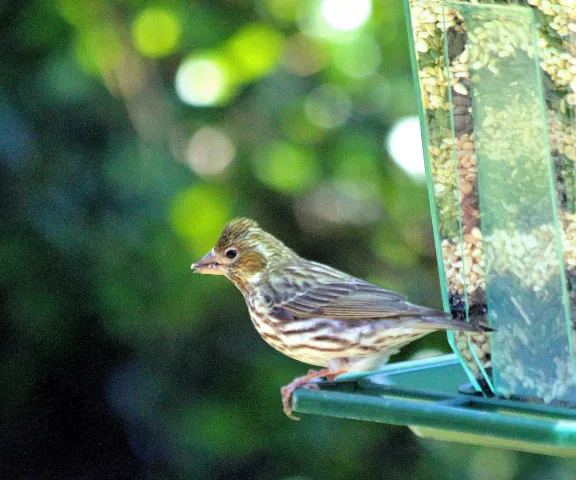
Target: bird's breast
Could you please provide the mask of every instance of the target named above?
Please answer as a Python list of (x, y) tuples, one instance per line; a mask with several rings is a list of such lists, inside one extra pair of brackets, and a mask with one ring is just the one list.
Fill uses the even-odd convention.
[(338, 319), (326, 318), (288, 319), (271, 316), (271, 307), (264, 297), (256, 299), (247, 299), (251, 319), (260, 336), (272, 347), (290, 357), (308, 364), (325, 367), (335, 359), (361, 358), (379, 356), (410, 342), (426, 333), (401, 325), (388, 319), (377, 320), (369, 319)]

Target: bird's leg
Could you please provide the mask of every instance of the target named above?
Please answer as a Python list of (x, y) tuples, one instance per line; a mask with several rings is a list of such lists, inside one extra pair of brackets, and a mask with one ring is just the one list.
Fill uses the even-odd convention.
[(293, 415), (292, 414), (291, 400), (293, 392), (299, 387), (308, 388), (318, 388), (316, 384), (310, 382), (315, 379), (323, 377), (330, 381), (331, 381), (337, 376), (346, 371), (347, 370), (332, 372), (327, 368), (316, 371), (314, 370), (309, 370), (307, 375), (297, 378), (287, 385), (281, 388), (282, 401), (285, 414), (290, 418), (294, 420), (299, 420), (300, 418)]

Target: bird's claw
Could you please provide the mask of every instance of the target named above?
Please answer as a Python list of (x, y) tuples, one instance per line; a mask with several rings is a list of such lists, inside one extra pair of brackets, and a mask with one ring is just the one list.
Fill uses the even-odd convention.
[(297, 388), (301, 385), (294, 385), (295, 382), (293, 382), (286, 386), (281, 388), (281, 392), (283, 408), (284, 412), (290, 419), (295, 420), (300, 420), (300, 417), (297, 417), (292, 414), (292, 404), (291, 406), (292, 395), (296, 388)]
[(320, 389), (316, 383), (308, 383), (296, 384), (296, 381), (286, 386), (281, 388), (282, 401), (284, 413), (292, 420), (300, 420), (300, 418), (292, 414), (292, 396), (294, 392), (297, 388), (312, 389)]
[(297, 378), (289, 384), (281, 388), (282, 401), (284, 413), (290, 418), (294, 420), (298, 420), (301, 418), (292, 415), (292, 407), (291, 402), (294, 391), (298, 388), (313, 389), (319, 389), (318, 383), (310, 382), (315, 379), (325, 377), (330, 380), (331, 380), (342, 372), (332, 373), (327, 369), (323, 369), (318, 371), (310, 370), (306, 376)]

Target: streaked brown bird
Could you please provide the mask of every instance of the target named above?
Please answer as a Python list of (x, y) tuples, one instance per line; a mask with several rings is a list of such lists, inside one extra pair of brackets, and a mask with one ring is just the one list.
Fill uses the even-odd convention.
[(387, 362), (389, 357), (405, 345), (433, 331), (440, 330), (487, 331), (487, 327), (456, 321), (444, 312), (408, 303), (404, 296), (359, 279), (328, 266), (302, 258), (275, 237), (261, 229), (254, 220), (238, 217), (227, 224), (213, 249), (191, 267), (201, 274), (226, 275), (243, 294), (249, 310), (252, 322), (262, 338), (275, 349), (299, 361), (324, 368), (317, 371), (311, 371), (281, 389), (284, 411), (292, 419), (291, 395), (299, 386), (312, 387), (311, 380), (322, 377), (332, 380), (343, 372), (371, 370)]

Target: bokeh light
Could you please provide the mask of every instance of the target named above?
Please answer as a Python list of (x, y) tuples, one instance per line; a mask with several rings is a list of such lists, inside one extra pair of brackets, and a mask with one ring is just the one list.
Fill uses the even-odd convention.
[(421, 135), (420, 124), (417, 116), (411, 116), (400, 120), (393, 126), (386, 140), (386, 147), (390, 155), (396, 164), (402, 168), (407, 174), (414, 178), (423, 180), (425, 175), (424, 160), (421, 139)]
[(331, 224), (336, 225), (348, 224), (357, 225), (364, 225), (378, 220), (383, 212), (378, 197), (378, 192), (374, 185), (367, 184), (363, 182), (345, 181), (337, 181), (335, 182), (327, 182), (319, 186), (307, 195), (302, 197), (297, 201), (295, 209), (299, 222), (306, 230), (320, 233)]
[(285, 136), (301, 144), (314, 144), (325, 138), (329, 131), (314, 124), (309, 120), (302, 105), (295, 105), (291, 108), (286, 110), (281, 117), (280, 126), (282, 131)]
[(202, 255), (212, 247), (215, 239), (219, 236), (222, 226), (230, 219), (232, 202), (230, 197), (224, 189), (215, 185), (203, 184), (196, 184), (179, 192), (174, 198), (170, 214), (172, 227), (189, 245), (195, 255)]
[(315, 184), (320, 172), (317, 158), (313, 150), (303, 146), (286, 142), (277, 141), (273, 143), (256, 158), (254, 164), (256, 175), (262, 183), (278, 191), (289, 193), (294, 193), (302, 191)]
[(318, 72), (326, 66), (328, 58), (323, 46), (306, 34), (300, 33), (289, 37), (286, 42), (283, 60), (283, 64), (297, 75), (302, 76), (308, 76)]
[(302, 2), (307, 0), (262, 0), (265, 5), (266, 10), (276, 19), (285, 23), (291, 23), (296, 20), (299, 8)]
[(233, 161), (236, 152), (236, 148), (233, 142), (226, 134), (223, 130), (215, 127), (203, 127), (196, 132), (192, 137), (189, 142), (186, 153), (186, 161), (197, 175), (209, 177), (217, 175), (223, 172), (226, 167)]
[(327, 24), (335, 30), (344, 31), (353, 31), (363, 26), (370, 17), (372, 10), (371, 0), (322, 0), (321, 7), (322, 16)]
[(268, 25), (255, 23), (246, 26), (239, 30), (229, 42), (227, 50), (229, 59), (235, 67), (237, 72), (241, 77), (243, 81), (251, 81), (266, 75), (276, 68), (281, 57), (284, 40), (282, 34)]
[(135, 48), (138, 52), (147, 57), (155, 58), (165, 56), (173, 53), (177, 48), (180, 40), (182, 28), (180, 18), (172, 11), (158, 7), (148, 7), (138, 14), (134, 20), (132, 26), (132, 35)]
[(182, 101), (193, 106), (216, 106), (224, 104), (231, 97), (234, 90), (231, 80), (231, 76), (229, 70), (224, 62), (215, 55), (211, 56), (207, 55), (189, 58), (183, 61), (176, 72), (175, 83), (176, 92)]
[(76, 0), (56, 0), (55, 4), (58, 11), (68, 22), (79, 27), (89, 27), (93, 25), (94, 20), (106, 9), (103, 0), (95, 0), (88, 2), (80, 2)]
[(334, 128), (343, 125), (350, 116), (352, 109), (352, 103), (350, 97), (342, 88), (332, 85), (321, 85), (307, 96), (305, 103), (305, 111), (309, 120), (314, 124), (324, 128)]
[(368, 35), (357, 35), (352, 40), (336, 44), (334, 48), (333, 55), (335, 65), (344, 73), (353, 78), (364, 78), (374, 73), (378, 67), (381, 61), (380, 47), (374, 38)]

